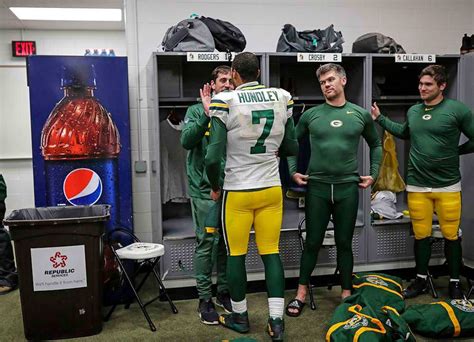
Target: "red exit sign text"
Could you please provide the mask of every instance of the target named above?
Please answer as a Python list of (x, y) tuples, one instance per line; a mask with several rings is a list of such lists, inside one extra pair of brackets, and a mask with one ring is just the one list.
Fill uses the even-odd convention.
[(32, 55), (36, 55), (36, 42), (34, 41), (12, 41), (12, 56), (15, 57), (22, 57)]

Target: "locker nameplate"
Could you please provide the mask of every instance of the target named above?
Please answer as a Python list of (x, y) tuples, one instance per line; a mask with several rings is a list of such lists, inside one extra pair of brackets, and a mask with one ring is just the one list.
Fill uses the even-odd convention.
[(395, 54), (395, 62), (398, 63), (435, 63), (436, 61), (436, 55), (434, 54)]
[(342, 54), (340, 53), (297, 53), (297, 62), (341, 62), (342, 60)]
[(233, 52), (228, 53), (226, 52), (187, 52), (187, 61), (190, 62), (230, 62), (234, 59), (236, 54)]

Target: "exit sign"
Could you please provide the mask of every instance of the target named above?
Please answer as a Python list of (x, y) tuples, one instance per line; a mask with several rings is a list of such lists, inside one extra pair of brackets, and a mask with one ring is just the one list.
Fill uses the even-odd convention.
[(15, 57), (23, 57), (31, 55), (36, 55), (36, 42), (34, 41), (12, 41), (12, 56)]

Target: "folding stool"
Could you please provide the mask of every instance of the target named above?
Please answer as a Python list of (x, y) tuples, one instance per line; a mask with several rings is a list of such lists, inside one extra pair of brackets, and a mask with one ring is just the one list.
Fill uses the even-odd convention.
[[(171, 307), (173, 314), (179, 313), (177, 309), (167, 293), (164, 285), (160, 277), (160, 274), (156, 267), (164, 253), (164, 246), (160, 244), (142, 242), (131, 232), (125, 229), (118, 228), (106, 234), (113, 253), (127, 282), (132, 290), (135, 298), (141, 309), (152, 331), (156, 331), (156, 328), (149, 315), (146, 309), (147, 306), (161, 297), (165, 297)], [(157, 282), (159, 289), (159, 294), (144, 305), (138, 293), (152, 272)], [(124, 234), (133, 239), (133, 243), (124, 247), (112, 243), (112, 236), (117, 233)], [(132, 260), (136, 266), (131, 273), (124, 265), (123, 260)], [(138, 286), (135, 286), (135, 278), (141, 270), (144, 270), (144, 275)], [(114, 304), (104, 319), (107, 322), (118, 304)], [(127, 303), (127, 310), (131, 303)]]

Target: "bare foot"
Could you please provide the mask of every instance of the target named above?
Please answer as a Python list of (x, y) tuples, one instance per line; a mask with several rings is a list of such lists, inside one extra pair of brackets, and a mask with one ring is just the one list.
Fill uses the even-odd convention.
[(343, 300), (349, 296), (351, 295), (351, 290), (343, 289), (341, 293), (341, 299)]
[[(308, 289), (307, 290), (307, 285), (303, 285), (299, 284), (298, 286), (297, 293), (295, 297), (295, 299), (297, 299), (301, 301), (303, 303), (305, 303), (305, 299)], [(289, 308), (288, 311), (292, 313), (298, 313), (298, 310), (294, 308)]]

